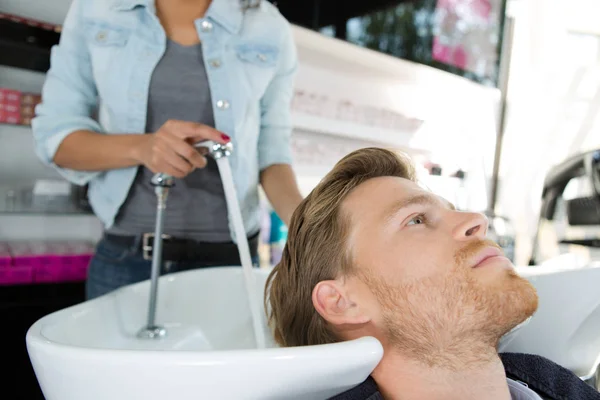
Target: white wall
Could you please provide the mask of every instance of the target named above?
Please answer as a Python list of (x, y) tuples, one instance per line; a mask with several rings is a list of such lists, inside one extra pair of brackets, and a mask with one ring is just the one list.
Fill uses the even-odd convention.
[[(498, 212), (511, 219), (517, 235), (516, 264), (527, 264), (537, 226), (543, 181), (548, 170), (572, 154), (600, 147), (600, 29), (593, 23), (600, 18), (600, 4), (593, 0), (566, 0), (550, 2), (543, 0), (516, 0), (509, 4), (516, 21), (508, 99), (506, 129), (501, 163)], [(307, 64), (300, 69), (299, 86), (313, 90), (330, 90), (336, 95), (379, 106), (386, 106), (425, 119), (425, 126), (408, 139), (410, 148), (426, 148), (433, 159), (448, 165), (464, 164), (467, 170), (483, 173), (469, 189), (471, 195), (481, 194), (481, 182), (488, 183), (494, 154), (496, 109), (499, 93), (442, 72), (400, 61), (327, 38), (316, 42), (314, 33), (297, 29), (300, 58)], [(471, 204), (473, 209), (482, 209), (487, 200), (483, 197)], [(477, 163), (482, 155), (484, 167), (478, 170)]]
[(513, 11), (516, 19), (514, 45), (508, 96), (509, 108), (500, 174), (501, 182), (498, 201), (500, 211), (511, 218), (518, 233), (517, 256), (518, 263), (526, 263), (530, 256), (540, 210), (542, 185), (545, 175), (550, 168), (574, 153), (600, 147), (599, 121), (600, 109), (600, 40), (596, 37), (569, 34), (569, 29), (582, 28), (587, 24), (578, 24), (574, 14), (591, 16), (597, 21), (600, 16), (600, 7), (591, 7), (588, 0), (567, 0), (557, 1), (529, 0), (513, 2)]
[[(443, 165), (448, 172), (461, 168), (468, 171), (468, 189), (471, 195), (469, 208), (480, 211), (485, 210), (488, 203), (489, 181), (492, 169), (495, 142), (496, 116), (499, 93), (496, 89), (487, 88), (462, 78), (425, 66), (401, 60), (322, 35), (303, 28), (295, 27), (294, 31), (300, 62), (300, 66), (296, 85), (298, 90), (326, 97), (330, 100), (342, 100), (371, 107), (387, 109), (425, 121), (421, 128), (411, 131), (398, 129), (381, 131), (362, 128), (365, 132), (365, 140), (376, 140), (413, 154), (420, 153)], [(323, 120), (323, 126), (334, 127), (339, 122)]]

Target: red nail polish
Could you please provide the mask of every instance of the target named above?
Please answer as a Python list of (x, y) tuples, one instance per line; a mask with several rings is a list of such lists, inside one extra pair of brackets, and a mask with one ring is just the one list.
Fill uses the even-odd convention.
[(232, 140), (231, 139), (228, 135), (224, 134), (221, 135), (223, 140), (228, 141)]

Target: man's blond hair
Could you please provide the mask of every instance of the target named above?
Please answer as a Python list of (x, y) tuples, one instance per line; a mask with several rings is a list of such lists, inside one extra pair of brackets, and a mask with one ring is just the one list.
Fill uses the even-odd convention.
[(268, 278), (265, 290), (265, 306), (270, 324), (276, 341), (283, 346), (295, 346), (324, 344), (339, 341), (326, 322), (316, 311), (312, 302), (312, 290), (321, 281), (334, 279), (352, 272), (352, 262), (346, 242), (350, 219), (342, 213), (341, 208), (343, 201), (353, 189), (369, 179), (388, 176), (404, 178), (415, 181), (415, 174), (413, 164), (408, 158), (381, 148), (364, 148), (351, 153), (338, 162), (335, 166), (304, 200), (294, 212), (288, 231), (288, 237), (280, 263), (276, 265)]

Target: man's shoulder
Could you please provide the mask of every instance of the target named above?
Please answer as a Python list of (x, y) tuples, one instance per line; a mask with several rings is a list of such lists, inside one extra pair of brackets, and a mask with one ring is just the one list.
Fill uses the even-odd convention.
[[(600, 393), (567, 369), (541, 356), (521, 353), (501, 353), (500, 357), (503, 363), (508, 378), (524, 383), (532, 390), (539, 394), (543, 399), (552, 400), (556, 399), (583, 400), (600, 400)], [(357, 386), (327, 400), (384, 400), (373, 378), (368, 377), (364, 382)]]
[(246, 10), (243, 14), (244, 22), (240, 34), (246, 41), (277, 44), (280, 47), (293, 45), (293, 39), (292, 26), (275, 5), (265, 0), (262, 0), (258, 8)]
[(283, 15), (277, 7), (277, 6), (266, 0), (262, 0), (258, 8), (247, 10), (244, 14), (244, 18), (248, 21), (252, 21), (252, 22), (268, 24), (268, 28), (278, 31), (290, 31), (291, 27), (290, 23)]
[(357, 386), (346, 391), (333, 397), (332, 397), (327, 400), (383, 400), (383, 398), (379, 391), (377, 386), (373, 378), (369, 376), (365, 381)]
[(569, 370), (546, 358), (537, 355), (521, 353), (501, 353), (500, 356), (508, 378), (523, 382), (545, 399), (593, 400), (600, 400), (600, 393)]

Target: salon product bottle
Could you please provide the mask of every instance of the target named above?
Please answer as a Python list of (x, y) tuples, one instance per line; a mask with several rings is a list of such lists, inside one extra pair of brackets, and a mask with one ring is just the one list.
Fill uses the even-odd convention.
[(270, 245), (270, 251), (271, 259), (270, 261), (272, 266), (278, 264), (281, 259), (282, 254), (285, 243), (287, 239), (287, 227), (276, 213), (277, 212), (273, 211), (271, 213)]
[(261, 229), (259, 237), (258, 251), (259, 261), (259, 266), (262, 268), (266, 268), (270, 267), (270, 242), (271, 220), (271, 209), (266, 201), (261, 200), (260, 206), (261, 224)]

